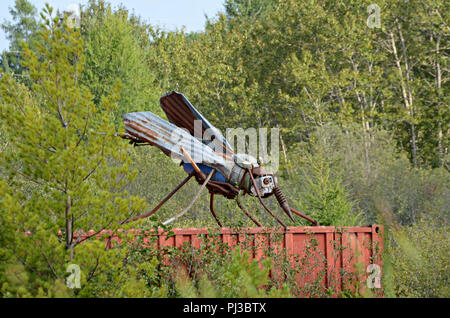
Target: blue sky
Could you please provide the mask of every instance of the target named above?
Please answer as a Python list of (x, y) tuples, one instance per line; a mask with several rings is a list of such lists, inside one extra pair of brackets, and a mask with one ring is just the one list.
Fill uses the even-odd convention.
[[(122, 4), (129, 9), (134, 11), (134, 13), (140, 16), (146, 21), (154, 25), (158, 24), (168, 30), (173, 30), (185, 26), (187, 31), (198, 31), (204, 29), (205, 18), (205, 14), (209, 17), (215, 16), (219, 11), (223, 11), (223, 6), (224, 0), (107, 0), (115, 7), (120, 4)], [(88, 0), (29, 0), (40, 12), (46, 2), (56, 9), (64, 10), (77, 3), (86, 4)], [(0, 21), (3, 23), (5, 19), (10, 20), (9, 8), (14, 6), (14, 0), (0, 0)], [(9, 44), (5, 37), (3, 30), (0, 30), (0, 52), (8, 48)]]

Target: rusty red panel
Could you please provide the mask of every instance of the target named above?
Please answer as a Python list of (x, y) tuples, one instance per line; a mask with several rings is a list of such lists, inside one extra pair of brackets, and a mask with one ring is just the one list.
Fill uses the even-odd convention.
[[(383, 238), (383, 225), (373, 225), (365, 227), (336, 227), (330, 226), (290, 227), (287, 231), (281, 228), (242, 228), (238, 231), (230, 228), (213, 229), (207, 228), (177, 228), (170, 230), (174, 235), (169, 235), (161, 229), (157, 231), (148, 231), (130, 230), (135, 235), (144, 235), (144, 242), (158, 242), (154, 244), (147, 244), (148, 248), (180, 247), (186, 244), (198, 249), (205, 241), (218, 240), (232, 247), (239, 245), (251, 248), (251, 258), (260, 260), (268, 255), (277, 255), (272, 258), (274, 265), (274, 269), (270, 274), (271, 279), (282, 279), (287, 275), (278, 268), (276, 263), (284, 257), (289, 259), (297, 285), (303, 287), (316, 283), (320, 284), (321, 288), (331, 290), (333, 295), (339, 295), (339, 291), (352, 289), (352, 286), (359, 286), (360, 292), (364, 291), (367, 287), (366, 281), (368, 277), (367, 268), (369, 264), (376, 264), (382, 268)], [(109, 238), (107, 243), (110, 248), (112, 242), (121, 242), (117, 235)], [(373, 290), (372, 295), (382, 295), (382, 290)], [(104, 231), (96, 237), (104, 237), (110, 232)], [(156, 240), (149, 240), (152, 235)], [(308, 296), (303, 293), (297, 296)]]
[[(215, 235), (230, 246), (243, 245), (252, 248), (251, 257), (260, 260), (270, 251), (275, 255), (286, 255), (290, 260), (294, 271), (299, 270), (295, 277), (300, 287), (317, 281), (324, 288), (330, 288), (336, 295), (344, 288), (348, 289), (357, 282), (361, 291), (365, 288), (368, 275), (366, 271), (368, 265), (373, 263), (382, 266), (381, 257), (383, 250), (383, 228), (380, 224), (364, 227), (339, 227), (325, 226), (303, 227), (290, 227), (288, 231), (278, 228), (247, 228), (241, 229), (237, 232), (229, 228), (215, 229)], [(166, 234), (161, 231), (150, 235), (158, 235), (159, 239), (163, 239), (165, 246), (179, 247), (184, 243), (199, 247), (202, 243), (201, 235), (210, 240), (211, 229), (205, 228), (195, 228), (183, 229), (177, 228), (172, 230), (174, 235), (166, 241)], [(275, 268), (271, 274), (272, 278), (283, 278), (283, 274), (274, 263)]]

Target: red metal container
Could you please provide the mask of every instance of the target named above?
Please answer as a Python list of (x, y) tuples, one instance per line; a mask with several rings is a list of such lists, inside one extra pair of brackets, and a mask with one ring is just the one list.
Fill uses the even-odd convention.
[[(281, 228), (240, 228), (236, 230), (228, 228), (215, 229), (199, 228), (173, 229), (171, 235), (161, 230), (145, 232), (144, 241), (149, 243), (148, 248), (154, 248), (191, 246), (197, 249), (214, 236), (216, 240), (227, 244), (231, 247), (240, 245), (251, 251), (251, 258), (259, 260), (264, 257), (271, 256), (274, 263), (274, 269), (271, 273), (271, 277), (281, 283), (287, 276), (286, 270), (281, 269), (280, 260), (290, 259), (291, 278), (294, 276), (300, 291), (298, 296), (306, 296), (308, 288), (318, 287), (332, 295), (338, 295), (342, 292), (353, 292), (357, 289), (361, 292), (371, 290), (369, 295), (378, 296), (382, 295), (380, 283), (382, 263), (381, 257), (383, 250), (383, 225), (372, 225), (365, 227), (343, 227), (325, 226), (303, 227), (290, 227), (288, 232)], [(157, 236), (156, 240), (150, 240), (148, 236)]]
[[(237, 229), (225, 228), (218, 229), (204, 228), (176, 228), (167, 233), (162, 230), (154, 231), (129, 230), (136, 236), (143, 236), (144, 247), (162, 250), (166, 247), (180, 248), (185, 247), (199, 248), (214, 240), (223, 243), (233, 248), (239, 245), (242, 249), (250, 251), (250, 258), (260, 260), (265, 257), (271, 257), (273, 264), (273, 269), (270, 274), (272, 281), (281, 284), (287, 280), (294, 281), (298, 288), (295, 294), (300, 297), (313, 295), (348, 296), (356, 296), (355, 292), (368, 296), (384, 296), (381, 287), (383, 240), (384, 229), (382, 225), (373, 225), (364, 227), (340, 227), (328, 226), (290, 227), (288, 231), (281, 228), (241, 228)], [(111, 248), (116, 244), (122, 242), (119, 236), (108, 231), (103, 231), (96, 236), (100, 239), (106, 237), (107, 248)], [(91, 231), (82, 235), (87, 237), (95, 233)]]

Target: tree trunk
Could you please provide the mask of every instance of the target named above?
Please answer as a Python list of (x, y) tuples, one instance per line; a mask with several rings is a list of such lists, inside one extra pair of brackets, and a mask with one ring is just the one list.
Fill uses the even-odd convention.
[(438, 116), (438, 130), (437, 134), (438, 140), (438, 156), (439, 166), (443, 168), (444, 162), (444, 151), (442, 143), (443, 136), (442, 127), (440, 107), (441, 107), (441, 83), (442, 79), (441, 70), (439, 60), (441, 33), (436, 38), (435, 66), (435, 73), (436, 89), (438, 98), (437, 102)]
[[(411, 154), (411, 158), (414, 166), (417, 167), (417, 150), (416, 137), (415, 126), (413, 121), (414, 117), (414, 113), (412, 105), (412, 96), (411, 91), (409, 85), (410, 84), (406, 85), (404, 77), (400, 59), (397, 52), (397, 49), (393, 32), (391, 30), (390, 35), (391, 39), (391, 43), (396, 65), (399, 73), (401, 89), (403, 99), (405, 107), (408, 111), (411, 118), (412, 119), (408, 120), (410, 127), (410, 134)], [(408, 68), (407, 74), (409, 75), (409, 65), (404, 67)], [(406, 65), (407, 63), (406, 59), (405, 61)], [(408, 92), (406, 91), (408, 86)], [(404, 38), (401, 36), (402, 40)], [(406, 54), (406, 52), (403, 53)]]
[(73, 247), (74, 249), (73, 242), (73, 217), (71, 214), (71, 196), (69, 195), (67, 196), (65, 212), (66, 230), (66, 248), (70, 250), (70, 258), (72, 261), (73, 257)]

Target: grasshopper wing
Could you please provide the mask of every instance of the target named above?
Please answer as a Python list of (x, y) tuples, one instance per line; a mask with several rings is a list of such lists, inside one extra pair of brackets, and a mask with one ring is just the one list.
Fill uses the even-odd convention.
[[(184, 95), (175, 91), (173, 91), (161, 96), (160, 103), (162, 108), (166, 114), (170, 122), (179, 127), (187, 129), (191, 135), (197, 138), (198, 140), (207, 145), (217, 152), (232, 154), (234, 153), (229, 143), (219, 130), (210, 123), (189, 101)], [(195, 122), (197, 119), (201, 124), (199, 131), (196, 131)], [(208, 130), (207, 134), (204, 133)], [(202, 136), (208, 136), (205, 138)]]
[(125, 128), (125, 135), (122, 137), (128, 139), (137, 144), (141, 143), (148, 144), (158, 147), (166, 154), (174, 159), (182, 160), (188, 162), (184, 156), (181, 147), (188, 152), (194, 162), (215, 168), (228, 180), (230, 177), (234, 164), (233, 157), (222, 153), (215, 152), (213, 149), (192, 136), (188, 131), (164, 120), (151, 112), (141, 112), (131, 113), (124, 115), (123, 120)]

